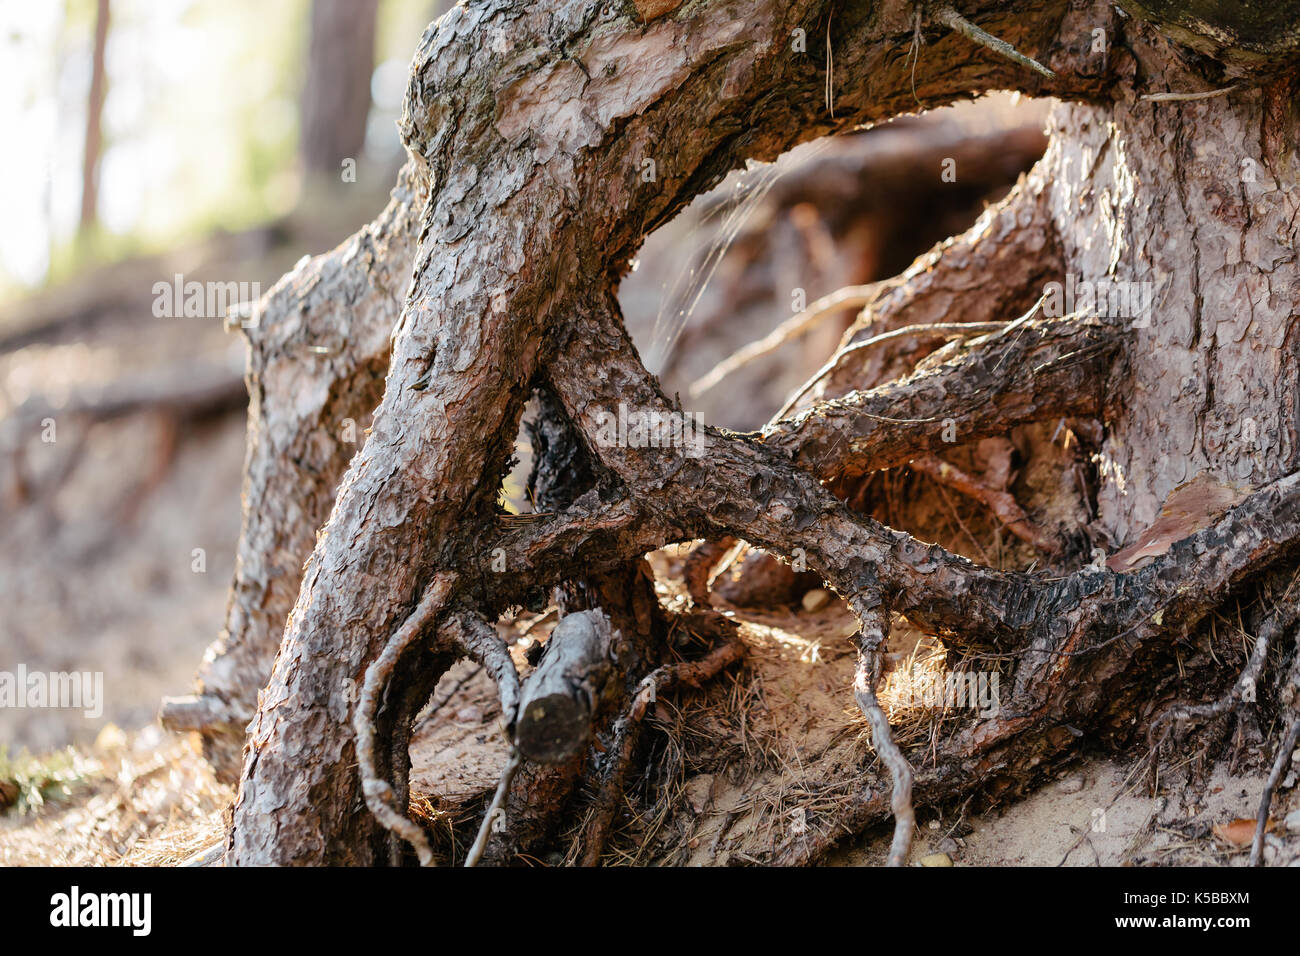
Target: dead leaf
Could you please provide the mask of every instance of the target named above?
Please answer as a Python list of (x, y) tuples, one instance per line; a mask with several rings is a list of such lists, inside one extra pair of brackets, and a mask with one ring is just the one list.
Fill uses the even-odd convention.
[(1205, 472), (1171, 491), (1163, 506), (1160, 517), (1131, 544), (1110, 556), (1106, 562), (1110, 570), (1118, 572), (1128, 571), (1149, 559), (1165, 554), (1174, 543), (1188, 537), (1218, 521), (1220, 517), (1251, 493), (1251, 487), (1221, 483)]
[(1239, 818), (1228, 823), (1216, 824), (1212, 827), (1213, 834), (1221, 840), (1232, 845), (1242, 847), (1251, 845), (1253, 841), (1256, 827), (1256, 821), (1251, 819)]
[(681, 5), (682, 0), (634, 0), (636, 8), (643, 22), (647, 23), (671, 12)]

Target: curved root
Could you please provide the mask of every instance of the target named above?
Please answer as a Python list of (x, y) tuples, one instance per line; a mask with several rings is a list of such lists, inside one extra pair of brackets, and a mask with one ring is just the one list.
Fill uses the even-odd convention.
[(896, 822), (887, 864), (892, 867), (904, 867), (910, 849), (915, 820), (911, 797), (913, 778), (912, 768), (894, 741), (888, 719), (878, 702), (875, 689), (879, 681), (882, 668), (882, 656), (889, 628), (889, 611), (882, 602), (868, 608), (860, 598), (850, 602), (862, 626), (856, 638), (859, 654), (855, 675), (854, 690), (857, 703), (869, 722), (872, 744), (881, 760), (889, 769), (893, 782), (891, 807)]
[(406, 650), (422, 637), (450, 594), (457, 576), (451, 574), (438, 574), (429, 586), (416, 609), (387, 643), (378, 658), (367, 668), (362, 691), (353, 715), (356, 750), (366, 804), (377, 820), (389, 831), (405, 839), (415, 850), (421, 866), (432, 866), (433, 856), (425, 831), (395, 806), (395, 795), (391, 784), (380, 777), (375, 764), (375, 719), (382, 703), (384, 692), (399, 661)]

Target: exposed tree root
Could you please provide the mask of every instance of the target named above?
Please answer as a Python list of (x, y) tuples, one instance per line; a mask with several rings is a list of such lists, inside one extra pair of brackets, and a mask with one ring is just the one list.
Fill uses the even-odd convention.
[(422, 867), (433, 864), (433, 853), (422, 829), (405, 815), (403, 808), (397, 805), (393, 786), (381, 777), (375, 758), (375, 719), (392, 675), (404, 653), (427, 632), (451, 591), (456, 579), (451, 575), (441, 575), (433, 581), (414, 612), (388, 642), (379, 656), (367, 669), (353, 717), (357, 757), (362, 780), (362, 792), (369, 809), (385, 828), (406, 840), (415, 849)]
[(613, 819), (624, 798), (624, 787), (638, 741), (645, 712), (658, 696), (680, 684), (698, 687), (730, 665), (743, 659), (746, 650), (733, 623), (720, 618), (710, 620), (711, 629), (723, 636), (724, 641), (699, 660), (663, 665), (641, 680), (627, 709), (613, 724), (611, 741), (600, 772), (599, 792), (590, 811), (582, 840), (581, 866), (599, 866)]
[(690, 553), (685, 560), (683, 570), (684, 583), (691, 598), (697, 607), (706, 608), (711, 607), (710, 582), (718, 571), (719, 564), (737, 545), (737, 540), (729, 535), (717, 540), (703, 542)]
[(896, 329), (840, 348), (830, 360), (813, 374), (801, 387), (797, 389), (773, 417), (774, 422), (785, 418), (799, 405), (800, 401), (834, 369), (845, 356), (879, 346), (892, 341), (907, 338), (921, 340), (932, 338), (955, 339), (961, 337), (1000, 330), (1007, 325), (1003, 323), (940, 323)]
[(912, 469), (925, 473), (939, 483), (954, 489), (985, 504), (1012, 533), (1050, 555), (1059, 552), (1061, 545), (1032, 523), (1012, 494), (987, 486), (965, 472), (933, 455), (924, 455), (912, 460), (909, 465)]
[(846, 351), (851, 346), (902, 327), (960, 322), (1005, 322), (1008, 316), (1020, 315), (1042, 294), (1044, 283), (1058, 277), (1064, 268), (1049, 205), (1049, 189), (1043, 173), (1036, 168), (1023, 179), (1001, 203), (989, 208), (966, 233), (941, 243), (895, 278), (874, 284), (872, 297), (844, 337), (834, 366), (825, 378), (817, 394), (823, 398), (834, 398), (906, 376), (917, 357), (914, 349), (874, 349), (865, 353)]
[(1172, 728), (1165, 726), (1177, 722), (1201, 725), (1244, 704), (1255, 704), (1258, 686), (1268, 657), (1271, 643), (1287, 631), (1300, 615), (1300, 611), (1290, 593), (1296, 582), (1295, 578), (1277, 601), (1276, 605), (1259, 626), (1252, 651), (1241, 673), (1228, 690), (1215, 701), (1205, 703), (1173, 702), (1152, 719), (1148, 732), (1148, 740), (1156, 750), (1170, 735)]
[[(643, 554), (665, 544), (732, 537), (805, 564), (850, 603), (861, 624), (855, 693), (893, 788), (867, 793), (784, 852), (788, 861), (813, 859), (838, 837), (894, 815), (893, 864), (905, 862), (914, 821), (913, 793), (930, 804), (986, 788), (1027, 787), (1087, 733), (1119, 739), (1149, 716), (1143, 679), (1168, 672), (1171, 654), (1225, 598), (1300, 551), (1300, 473), (1275, 477), (1214, 522), (1130, 571), (1091, 566), (1055, 576), (986, 568), (856, 513), (827, 489), (828, 480), (894, 466), (1026, 423), (1109, 411), (1111, 378), (1128, 340), (1117, 328), (1082, 316), (1008, 321), (1039, 296), (1043, 276), (1060, 266), (1044, 178), (1032, 175), (1006, 204), (868, 305), (843, 354), (912, 367), (918, 352), (856, 346), (907, 325), (997, 322), (1001, 331), (942, 348), (900, 381), (882, 385), (858, 362), (829, 369), (820, 402), (753, 435), (706, 428), (684, 441), (610, 439), (611, 412), (653, 430), (681, 414), (636, 356), (609, 286), (650, 230), (744, 158), (770, 158), (806, 138), (882, 118), (909, 102), (906, 70), (883, 52), (911, 33), (902, 8), (832, 17), (820, 3), (703, 4), (630, 28), (617, 8), (528, 9), (497, 0), (457, 7), (422, 38), (401, 126), (416, 178), (433, 184), (411, 252), (414, 279), (395, 326), (385, 388), (369, 439), (350, 464), (298, 588), (302, 541), (279, 519), (245, 526), (250, 565), (273, 554), (290, 565), (282, 576), (251, 570), (249, 606), (288, 626), (251, 729), (227, 859), (233, 863), (372, 863), (396, 832), (430, 862), (428, 837), (403, 813), (408, 720), (446, 660), (472, 646), (493, 675), (523, 758), (492, 799), (472, 857), (501, 863), (544, 842), (571, 801), (598, 726), (620, 713), (584, 852), (594, 863), (606, 838), (650, 689), (703, 678), (736, 658), (737, 650), (664, 671), (663, 613), (645, 573)], [(876, 697), (889, 612), (901, 614), (955, 651), (996, 658), (1012, 681), (995, 714), (964, 722), (921, 754), (904, 754)], [(991, 2), (968, 10), (1057, 67), (1023, 86), (1083, 97), (1099, 89), (1097, 65), (1078, 53), (1079, 22), (1097, 12), (1050, 1), (1025, 18)], [(513, 665), (490, 639), (488, 621), (512, 606), (543, 609), (549, 587), (564, 614), (535, 671), (514, 696)], [(526, 519), (502, 515), (495, 504), (527, 400), (536, 393), (544, 412), (536, 434), (545, 461), (532, 482), (540, 512)], [(756, 35), (782, 50), (793, 30), (824, 22), (835, 69), (867, 81), (837, 93), (829, 117), (821, 105), (833, 79), (792, 60), (747, 53)], [(1016, 60), (940, 60), (930, 90), (941, 101), (1023, 78)], [(329, 448), (299, 529), (323, 522), (340, 452)], [(356, 348), (327, 382), (376, 387), (373, 350)], [(420, 645), (444, 607), (483, 615), (460, 621), (468, 639)], [(628, 53), (644, 42), (674, 53), (651, 78)], [(664, 166), (652, 191), (635, 175), (651, 142)], [(366, 285), (376, 316), (391, 317), (392, 291)], [(292, 613), (266, 593), (273, 579), (298, 592)], [(510, 52), (488, 56), (483, 39), (499, 28), (511, 37)], [(365, 686), (354, 703), (339, 688), (362, 672)], [(305, 404), (316, 427), (327, 421), (328, 402)], [(285, 455), (312, 429), (289, 424)], [(765, 119), (740, 138), (735, 120), (762, 114)], [(374, 818), (352, 813), (359, 789)], [(986, 40), (963, 16), (946, 22)], [(504, 806), (505, 832), (491, 833)]]
[(207, 756), (220, 778), (233, 782), (240, 766), (246, 726), (256, 711), (258, 689), (266, 684), (284, 626), (302, 580), (302, 570), (316, 543), (316, 530), (325, 522), (347, 464), (365, 440), (372, 412), (381, 395), (391, 341), (410, 275), (418, 217), (429, 192), (425, 174), (412, 161), (401, 170), (389, 205), (377, 218), (331, 252), (303, 262), (267, 293), (242, 331), (249, 344), (248, 389), (250, 404), (238, 559), (223, 631), (203, 658), (196, 697), (166, 701), (159, 716), (165, 727), (202, 732)]
[(891, 804), (895, 825), (887, 864), (898, 868), (905, 864), (909, 853), (915, 821), (912, 799), (913, 770), (894, 741), (889, 722), (876, 697), (876, 691), (882, 668), (882, 657), (889, 626), (889, 611), (883, 604), (867, 607), (858, 598), (850, 602), (862, 623), (857, 639), (859, 658), (855, 674), (854, 693), (859, 706), (869, 722), (874, 748), (893, 778)]

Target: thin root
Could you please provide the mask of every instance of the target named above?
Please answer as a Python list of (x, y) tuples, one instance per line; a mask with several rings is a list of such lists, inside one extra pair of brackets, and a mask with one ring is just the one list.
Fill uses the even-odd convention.
[(1256, 830), (1253, 839), (1249, 864), (1253, 867), (1261, 864), (1264, 837), (1272, 795), (1277, 786), (1283, 772), (1300, 737), (1300, 715), (1294, 716), (1289, 728), (1282, 741), (1269, 776), (1263, 791), (1257, 816)]
[(838, 350), (829, 361), (814, 373), (787, 401), (771, 420), (772, 425), (786, 417), (799, 401), (822, 379), (833, 371), (846, 355), (878, 346), (892, 340), (909, 337), (959, 337), (963, 335), (998, 331), (1008, 327), (1006, 322), (972, 322), (968, 323), (939, 323), (909, 326), (881, 334)]
[(881, 603), (867, 609), (862, 601), (855, 599), (851, 604), (863, 627), (857, 637), (859, 657), (855, 674), (854, 692), (857, 703), (869, 722), (872, 743), (877, 754), (888, 768), (893, 779), (892, 809), (895, 820), (895, 827), (887, 864), (892, 867), (904, 866), (910, 850), (915, 819), (911, 798), (913, 771), (894, 741), (889, 722), (877, 699), (876, 688), (882, 669), (882, 657), (888, 630), (888, 609)]
[(804, 310), (784, 322), (762, 339), (748, 344), (720, 362), (709, 372), (690, 385), (689, 392), (692, 397), (698, 397), (708, 392), (736, 371), (812, 330), (823, 320), (847, 309), (858, 309), (870, 303), (876, 287), (872, 285), (844, 287), (815, 301)]
[(395, 806), (395, 795), (391, 784), (379, 776), (375, 766), (375, 720), (389, 681), (398, 662), (406, 650), (426, 633), (428, 626), (442, 607), (455, 582), (455, 574), (438, 574), (429, 586), (416, 609), (394, 634), (378, 657), (367, 669), (361, 694), (354, 712), (353, 725), (356, 738), (356, 749), (365, 801), (371, 812), (386, 829), (402, 837), (413, 847), (422, 866), (432, 866), (433, 854), (423, 829)]
[(517, 748), (512, 747), (511, 756), (502, 773), (492, 800), (486, 812), (474, 842), (463, 866), (470, 868), (477, 866), (483, 855), (496, 820), (502, 812), (502, 808), (514, 777), (522, 761), (522, 757)]

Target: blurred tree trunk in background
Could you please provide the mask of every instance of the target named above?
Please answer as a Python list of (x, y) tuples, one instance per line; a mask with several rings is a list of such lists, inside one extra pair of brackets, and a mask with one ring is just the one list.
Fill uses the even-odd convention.
[(87, 106), (86, 129), (83, 154), (82, 195), (79, 222), (79, 231), (83, 236), (97, 221), (97, 189), (99, 161), (102, 150), (102, 138), (101, 121), (106, 88), (105, 65), (105, 54), (110, 15), (109, 0), (98, 0), (96, 16), (91, 82)]
[(363, 149), (368, 115), (371, 103), (370, 81), (374, 66), (374, 49), (378, 0), (314, 0), (311, 13), (311, 35), (306, 78), (300, 102), (302, 122), (300, 152), (308, 177), (338, 176), (343, 160), (357, 158)]

